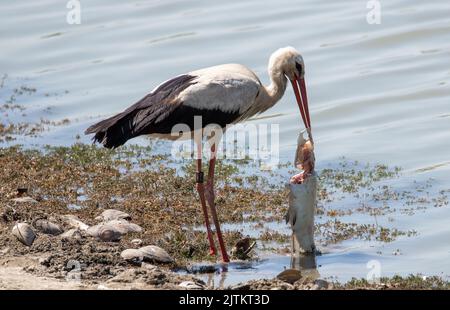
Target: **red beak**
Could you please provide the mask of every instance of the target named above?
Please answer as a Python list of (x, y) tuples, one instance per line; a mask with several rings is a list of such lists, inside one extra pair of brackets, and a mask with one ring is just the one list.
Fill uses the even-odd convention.
[(305, 82), (304, 78), (295, 77), (295, 79), (291, 81), (292, 85), (300, 111), (300, 113), (306, 128), (309, 129), (311, 127), (309, 111), (307, 95)]

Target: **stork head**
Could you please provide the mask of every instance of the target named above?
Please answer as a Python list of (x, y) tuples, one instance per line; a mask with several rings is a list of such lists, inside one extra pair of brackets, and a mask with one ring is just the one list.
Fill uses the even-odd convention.
[(281, 74), (287, 77), (291, 81), (299, 108), (301, 116), (305, 124), (306, 128), (310, 129), (310, 121), (305, 79), (305, 67), (303, 59), (299, 52), (294, 47), (287, 47), (279, 49), (272, 54), (269, 61), (269, 73), (272, 77)]

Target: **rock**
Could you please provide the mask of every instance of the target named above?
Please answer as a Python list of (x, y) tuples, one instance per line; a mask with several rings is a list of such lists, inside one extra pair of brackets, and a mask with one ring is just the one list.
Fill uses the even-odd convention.
[(120, 255), (124, 260), (135, 263), (141, 263), (143, 260), (143, 254), (140, 250), (136, 249), (127, 249), (123, 251), (122, 251)]
[(130, 241), (132, 242), (131, 243), (136, 246), (141, 246), (143, 242), (141, 239), (134, 239)]
[(70, 214), (68, 215), (64, 215), (63, 218), (70, 227), (76, 228), (82, 231), (88, 231), (86, 230), (90, 227), (84, 223), (80, 220), (74, 215), (70, 215)]
[(288, 283), (291, 284), (295, 283), (298, 280), (302, 277), (300, 271), (295, 269), (287, 269), (277, 275), (277, 279)]
[(23, 196), (25, 197), (20, 197), (11, 199), (11, 201), (19, 203), (38, 203), (38, 201), (34, 199), (33, 198), (28, 196)]
[(47, 220), (43, 219), (39, 219), (34, 222), (33, 226), (39, 231), (46, 234), (54, 235), (58, 235), (62, 233), (63, 233), (63, 231), (60, 226)]
[(142, 232), (143, 228), (138, 225), (133, 223), (131, 223), (125, 220), (112, 220), (105, 223), (107, 225), (111, 225), (113, 226), (119, 231), (123, 234), (126, 234), (132, 232)]
[(36, 235), (32, 228), (29, 224), (25, 223), (18, 223), (13, 227), (12, 232), (12, 234), (17, 237), (18, 240), (24, 244), (28, 246), (31, 246), (34, 241), (36, 237)]
[(151, 246), (147, 246), (137, 249), (126, 249), (121, 253), (121, 257), (128, 261), (140, 262), (143, 261), (161, 263), (170, 263), (174, 261), (167, 252), (163, 249), (153, 245), (149, 245)]
[(70, 229), (59, 236), (64, 239), (82, 239), (83, 237), (79, 229), (75, 228), (71, 229)]
[(131, 216), (128, 214), (124, 212), (118, 210), (112, 209), (106, 209), (108, 210), (104, 210), (101, 215), (95, 218), (96, 220), (103, 221), (108, 222), (106, 221), (117, 220), (131, 220)]
[(139, 225), (131, 223), (125, 220), (113, 220), (108, 222), (95, 225), (89, 228), (87, 231), (89, 235), (96, 237), (104, 241), (116, 241), (120, 240), (122, 236), (128, 233), (133, 232), (141, 232), (142, 228)]
[(103, 241), (108, 242), (115, 241), (119, 241), (124, 234), (122, 231), (118, 230), (116, 226), (105, 224), (99, 224), (97, 225), (91, 226), (87, 231), (88, 234), (94, 237), (96, 237)]
[(179, 286), (188, 290), (198, 290), (203, 289), (203, 286), (201, 286), (192, 281), (183, 281), (185, 282), (181, 282), (178, 286)]
[(143, 254), (145, 262), (146, 261), (161, 263), (169, 263), (174, 262), (173, 258), (163, 249), (159, 247), (154, 245), (149, 245), (151, 246), (147, 246), (139, 248), (139, 252), (140, 250)]

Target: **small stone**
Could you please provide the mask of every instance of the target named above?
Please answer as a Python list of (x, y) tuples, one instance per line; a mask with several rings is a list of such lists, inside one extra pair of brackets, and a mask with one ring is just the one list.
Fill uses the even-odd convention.
[(201, 286), (192, 281), (183, 281), (185, 282), (181, 282), (178, 286), (179, 286), (188, 290), (199, 290), (203, 289), (203, 286)]
[(141, 239), (134, 239), (130, 241), (132, 242), (131, 243), (136, 246), (141, 246), (143, 242)]
[(295, 269), (289, 269), (285, 270), (278, 275), (277, 274), (277, 279), (278, 279), (287, 283), (292, 284), (294, 283), (302, 277), (300, 271)]
[(124, 260), (135, 263), (141, 263), (143, 260), (143, 254), (140, 250), (136, 249), (127, 249), (123, 251), (122, 251), (120, 255)]
[(91, 227), (87, 230), (88, 234), (95, 237), (107, 242), (112, 241), (119, 241), (123, 235), (132, 232), (141, 232), (142, 228), (139, 225), (131, 223), (125, 220), (113, 220), (108, 222), (95, 225)]
[(171, 263), (174, 261), (172, 257), (163, 249), (159, 247), (154, 245), (149, 245), (151, 246), (147, 246), (139, 248), (139, 250), (143, 253), (145, 262), (146, 261), (161, 263)]
[(129, 221), (123, 220), (112, 220), (105, 223), (105, 224), (114, 226), (115, 228), (123, 234), (126, 234), (132, 232), (136, 232), (138, 233), (143, 231), (142, 227), (136, 224), (128, 222)]
[(28, 246), (31, 246), (34, 241), (36, 237), (36, 235), (32, 228), (29, 224), (25, 223), (18, 223), (12, 228), (12, 233), (19, 241)]
[(104, 210), (101, 215), (95, 218), (96, 220), (103, 221), (122, 220), (131, 220), (131, 216), (128, 214), (124, 212), (118, 210), (112, 209), (106, 209), (108, 210)]
[(11, 199), (11, 201), (19, 203), (38, 203), (38, 201), (34, 199), (33, 198), (28, 196), (23, 196), (25, 197), (20, 197)]
[(119, 231), (116, 226), (105, 224), (98, 224), (100, 225), (95, 225), (89, 228), (87, 231), (88, 234), (94, 237), (96, 237), (103, 241), (108, 242), (115, 241), (119, 241), (123, 235), (122, 231)]
[(43, 219), (39, 219), (34, 222), (33, 226), (39, 231), (46, 234), (54, 235), (58, 235), (62, 233), (63, 233), (63, 231), (60, 226), (47, 220)]

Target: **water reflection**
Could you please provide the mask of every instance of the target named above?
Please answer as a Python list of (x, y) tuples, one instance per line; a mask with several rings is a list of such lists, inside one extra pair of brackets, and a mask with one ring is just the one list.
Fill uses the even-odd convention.
[(297, 270), (301, 271), (302, 277), (306, 277), (312, 280), (316, 280), (316, 279), (320, 278), (320, 274), (317, 269), (317, 266), (316, 253), (312, 253), (310, 254), (306, 254), (292, 255), (291, 260), (291, 268)]
[(279, 276), (283, 274), (282, 278), (286, 278), (286, 281), (289, 282), (294, 279), (295, 275), (292, 271), (300, 271), (301, 275), (298, 279), (306, 279), (313, 281), (320, 278), (320, 274), (317, 269), (317, 265), (316, 254), (310, 254), (306, 255), (294, 255), (290, 257), (282, 256), (273, 257), (269, 259), (265, 259), (256, 261), (233, 261), (228, 264), (198, 264), (190, 267), (188, 272), (195, 274), (204, 280), (208, 287), (222, 289), (234, 284), (241, 283), (249, 279), (271, 279)]

